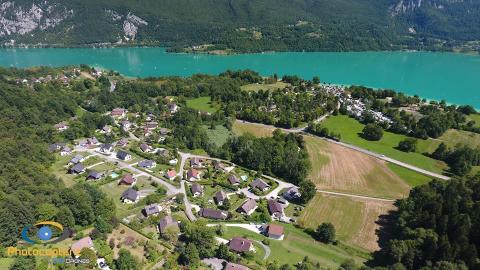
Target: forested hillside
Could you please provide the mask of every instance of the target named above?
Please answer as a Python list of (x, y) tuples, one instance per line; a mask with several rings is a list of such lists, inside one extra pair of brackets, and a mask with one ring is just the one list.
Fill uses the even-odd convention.
[(142, 44), (170, 46), (175, 50), (203, 44), (210, 44), (209, 50), (219, 50), (230, 49), (237, 52), (254, 52), (270, 50), (305, 50), (309, 51), (336, 50), (436, 49), (450, 49), (464, 46), (475, 49), (476, 43), (468, 42), (480, 39), (480, 3), (473, 1), (434, 0), (429, 1), (377, 0), (276, 0), (249, 1), (245, 0), (213, 0), (209, 1), (175, 0), (116, 1), (106, 0), (95, 1), (23, 0), (3, 2), (0, 8), (0, 41), (11, 45), (20, 43), (66, 45), (86, 45), (96, 43)]

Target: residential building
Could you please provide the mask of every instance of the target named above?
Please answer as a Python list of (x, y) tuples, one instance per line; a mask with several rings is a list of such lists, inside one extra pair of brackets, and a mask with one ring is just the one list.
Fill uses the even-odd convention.
[(229, 183), (232, 185), (236, 186), (240, 184), (240, 180), (234, 175), (229, 175), (228, 178)]
[(140, 146), (141, 151), (147, 153), (148, 153), (152, 151), (152, 147), (146, 144), (147, 143), (142, 143)]
[(107, 144), (102, 144), (100, 147), (99, 151), (102, 153), (107, 154), (111, 154), (111, 153), (113, 149), (113, 148), (112, 144), (109, 144), (105, 143)]
[(261, 191), (267, 191), (270, 187), (266, 182), (261, 179), (258, 178), (254, 180), (250, 185), (252, 188), (253, 189), (257, 189)]
[(77, 155), (75, 156), (69, 161), (69, 165), (73, 165), (84, 161), (85, 159), (86, 158), (81, 155)]
[(153, 130), (155, 129), (159, 127), (157, 126), (159, 126), (157, 122), (153, 121), (149, 121), (151, 122), (146, 122), (145, 124), (145, 128), (149, 130)]
[(165, 174), (165, 177), (170, 180), (172, 180), (177, 176), (177, 172), (175, 170), (171, 169), (172, 170), (168, 170)]
[(90, 137), (92, 138), (88, 138), (87, 141), (87, 146), (94, 146), (100, 144), (100, 143), (96, 137)]
[(201, 172), (197, 170), (192, 168), (187, 171), (187, 178), (189, 181), (193, 181), (200, 180), (201, 178)]
[(294, 186), (289, 188), (283, 193), (283, 197), (288, 200), (298, 200), (301, 196), (301, 195), (299, 191), (298, 187)]
[(68, 129), (69, 126), (66, 123), (62, 122), (61, 123), (55, 124), (54, 127), (56, 129), (59, 131), (63, 131), (67, 129)]
[(126, 116), (127, 110), (123, 108), (115, 108), (110, 112), (110, 116), (114, 117), (115, 118), (122, 118)]
[(197, 183), (193, 183), (191, 187), (191, 191), (194, 198), (195, 197), (203, 195), (203, 187), (199, 184)]
[(157, 204), (152, 204), (145, 206), (143, 210), (146, 217), (152, 216), (156, 216), (157, 215), (162, 211), (162, 207)]
[(169, 228), (172, 229), (179, 230), (179, 228), (177, 220), (171, 216), (166, 216), (161, 219), (160, 220), (158, 227), (161, 234), (164, 234)]
[(130, 160), (132, 158), (130, 154), (124, 151), (118, 151), (116, 157), (119, 159), (126, 161)]
[(268, 203), (268, 209), (273, 219), (281, 219), (283, 216), (283, 206), (275, 200), (269, 200)]
[(231, 239), (229, 243), (229, 249), (237, 253), (243, 253), (248, 251), (253, 252), (255, 251), (252, 241), (249, 240), (245, 238), (239, 237), (235, 237)]
[(228, 212), (220, 210), (218, 210), (210, 208), (201, 208), (199, 212), (200, 216), (207, 218), (219, 220), (224, 220), (228, 218)]
[(224, 201), (228, 198), (226, 193), (222, 190), (219, 190), (214, 196), (214, 197), (216, 204), (220, 206), (223, 205)]
[(70, 155), (72, 152), (71, 148), (67, 146), (63, 146), (61, 150), (60, 151), (60, 155), (63, 156)]
[(168, 104), (168, 108), (171, 114), (173, 114), (177, 112), (179, 108), (176, 103), (172, 103), (174, 102)]
[(190, 159), (190, 166), (193, 168), (199, 168), (203, 167), (203, 161), (200, 159), (195, 157)]
[(51, 152), (55, 152), (59, 151), (64, 147), (67, 145), (64, 143), (54, 143), (50, 145), (48, 149)]
[(129, 131), (131, 127), (131, 122), (127, 120), (125, 120), (121, 122), (121, 126), (122, 130), (127, 131)]
[(90, 170), (86, 179), (89, 180), (97, 180), (101, 179), (104, 175), (103, 173), (95, 171), (96, 170)]
[(136, 203), (139, 201), (139, 193), (134, 189), (130, 187), (122, 193), (121, 198), (122, 202), (125, 203), (129, 204)]
[(254, 212), (257, 207), (257, 203), (254, 199), (250, 198), (246, 200), (237, 210), (241, 213), (249, 216), (250, 215)]
[(251, 269), (247, 267), (239, 264), (231, 263), (233, 262), (228, 262), (225, 266), (224, 270), (249, 270)]
[(124, 175), (121, 179), (120, 178), (119, 185), (128, 185), (133, 186), (136, 182), (136, 178), (132, 177), (134, 176), (130, 174), (128, 174)]
[(275, 224), (268, 224), (265, 229), (265, 232), (266, 236), (271, 238), (279, 240), (283, 239), (284, 235), (284, 229), (282, 226)]
[(127, 146), (128, 142), (128, 139), (124, 138), (120, 139), (118, 142), (117, 140), (116, 146), (118, 147), (122, 147), (122, 148)]
[(82, 238), (75, 242), (71, 245), (71, 250), (74, 256), (77, 258), (80, 256), (80, 253), (82, 249), (86, 248), (94, 250), (94, 245), (92, 239), (88, 236), (83, 238)]
[(86, 170), (87, 169), (83, 166), (84, 165), (80, 163), (76, 163), (76, 164), (72, 166), (69, 170), (69, 173), (74, 174), (80, 174), (85, 172)]
[(219, 161), (215, 161), (213, 162), (215, 170), (223, 172), (225, 171), (226, 165), (223, 163)]
[(156, 167), (156, 165), (157, 165), (155, 161), (151, 160), (143, 160), (138, 163), (138, 165), (139, 167), (148, 169)]

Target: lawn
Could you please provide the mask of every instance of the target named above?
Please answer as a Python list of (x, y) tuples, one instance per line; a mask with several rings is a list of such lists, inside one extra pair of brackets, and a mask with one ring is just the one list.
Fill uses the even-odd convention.
[(15, 259), (13, 258), (0, 258), (0, 269), (9, 269), (10, 266), (14, 263)]
[(473, 148), (476, 148), (480, 146), (480, 134), (475, 133), (467, 131), (453, 129), (449, 129), (441, 136), (437, 139), (436, 143), (431, 145), (432, 153), (440, 143), (442, 140), (446, 145), (450, 147), (454, 147), (458, 144), (464, 144), (469, 146)]
[(236, 135), (242, 135), (246, 133), (249, 133), (255, 135), (253, 136), (262, 137), (271, 136), (273, 132), (276, 129), (263, 126), (248, 123), (244, 123), (237, 121), (235, 121), (233, 125), (233, 130)]
[(226, 143), (228, 138), (231, 134), (231, 133), (227, 128), (222, 125), (218, 125), (214, 127), (216, 128), (214, 129), (210, 129), (210, 128), (206, 126), (202, 126), (206, 132), (208, 137), (210, 141), (211, 142), (220, 147), (221, 146)]
[(475, 125), (476, 127), (480, 127), (480, 114), (472, 114), (468, 116), (467, 117), (467, 121), (471, 121), (471, 120), (475, 121)]
[[(285, 238), (281, 241), (270, 239), (271, 256), (266, 260), (271, 261), (277, 260), (280, 264), (294, 264), (301, 261), (306, 255), (313, 261), (325, 266), (337, 268), (343, 262), (348, 259), (353, 259), (359, 264), (365, 261), (369, 256), (366, 251), (348, 246), (348, 250), (342, 245), (327, 245), (314, 240), (313, 238), (302, 230), (289, 224), (281, 224), (285, 230)], [(238, 236), (260, 241), (266, 238), (264, 236), (239, 227), (226, 227), (225, 232), (222, 238), (229, 239)]]
[(425, 184), (432, 180), (432, 177), (426, 176), (400, 166), (396, 165), (397, 164), (388, 163), (388, 167), (397, 175), (406, 182), (409, 186), (414, 187), (424, 184)]
[(272, 84), (259, 84), (257, 83), (249, 84), (241, 86), (241, 89), (245, 91), (256, 91), (254, 92), (261, 90), (271, 91), (272, 90), (283, 89), (289, 85), (290, 84), (286, 83), (280, 81)]
[(198, 97), (200, 98), (188, 99), (186, 102), (187, 107), (200, 111), (209, 113), (213, 113), (217, 112), (220, 108), (220, 105), (216, 103), (211, 101), (211, 97)]
[(331, 131), (341, 134), (341, 141), (358, 146), (371, 151), (376, 152), (409, 164), (437, 173), (441, 173), (447, 167), (443, 162), (432, 159), (422, 154), (425, 151), (431, 150), (432, 144), (432, 139), (418, 141), (418, 152), (414, 152), (408, 153), (400, 151), (395, 148), (400, 141), (404, 140), (407, 136), (384, 131), (384, 137), (379, 141), (369, 141), (362, 138), (359, 134), (362, 132), (364, 125), (354, 119), (344, 115), (328, 117), (322, 124), (322, 126), (327, 128)]
[(392, 203), (369, 200), (354, 199), (347, 197), (325, 195), (321, 194), (317, 194), (308, 204), (302, 212), (298, 222), (303, 227), (315, 229), (323, 222), (331, 222), (335, 227), (338, 239), (352, 245), (372, 251), (378, 249), (376, 230), (378, 226), (376, 222), (379, 216), (386, 213), (393, 208)]

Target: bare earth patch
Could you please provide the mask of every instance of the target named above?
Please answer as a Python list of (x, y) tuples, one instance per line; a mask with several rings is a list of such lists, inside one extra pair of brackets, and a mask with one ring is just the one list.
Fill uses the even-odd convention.
[(317, 142), (318, 138), (310, 138), (306, 138), (307, 144), (307, 149), (311, 158), (312, 164), (312, 170), (310, 176), (311, 180), (321, 189), (376, 197), (393, 198), (401, 198), (407, 195), (410, 189), (406, 183), (389, 168), (385, 162), (356, 151), (331, 143), (323, 142)]
[(302, 213), (298, 221), (299, 224), (304, 227), (315, 229), (323, 222), (331, 222), (335, 226), (338, 239), (345, 242), (373, 252), (378, 249), (378, 237), (375, 231), (379, 228), (377, 221), (380, 215), (387, 214), (389, 210), (395, 209), (392, 203), (362, 199), (352, 198), (321, 194), (317, 194), (309, 203)]

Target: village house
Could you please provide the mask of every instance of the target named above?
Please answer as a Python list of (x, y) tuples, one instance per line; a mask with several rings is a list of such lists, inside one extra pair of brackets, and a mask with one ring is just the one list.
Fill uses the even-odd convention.
[(218, 210), (210, 208), (203, 208), (199, 210), (199, 215), (205, 218), (207, 218), (219, 220), (224, 220), (228, 218), (228, 212), (220, 210)]
[(172, 170), (168, 170), (165, 174), (165, 177), (170, 180), (172, 180), (177, 176), (177, 172), (175, 170), (171, 169)]
[(288, 200), (293, 201), (298, 200), (301, 196), (301, 195), (298, 188), (294, 186), (289, 188), (283, 193), (283, 197)]
[(85, 160), (85, 156), (84, 158), (83, 156), (78, 154), (79, 155), (75, 155), (69, 162), (68, 165), (73, 165), (84, 161)]
[(160, 234), (164, 235), (163, 234), (167, 231), (167, 229), (173, 230), (171, 229), (179, 231), (179, 228), (177, 220), (171, 216), (166, 216), (161, 219), (160, 219), (158, 227)]
[(87, 177), (85, 178), (88, 180), (97, 180), (101, 179), (104, 175), (103, 173), (95, 171), (96, 170), (90, 170)]
[(120, 178), (119, 185), (126, 185), (133, 186), (136, 182), (136, 178), (132, 177), (134, 176), (130, 174), (128, 174), (124, 175), (121, 179)]
[(268, 203), (268, 209), (271, 215), (272, 215), (272, 219), (280, 220), (283, 216), (283, 206), (275, 200), (269, 200)]
[(49, 152), (55, 152), (59, 151), (64, 147), (66, 146), (66, 143), (54, 143), (50, 145), (48, 149)]
[(239, 237), (235, 237), (231, 239), (229, 243), (229, 249), (237, 253), (242, 253), (250, 251), (251, 252), (255, 252), (255, 249), (253, 245), (252, 241), (249, 240), (245, 238)]
[(72, 153), (71, 147), (70, 149), (68, 146), (63, 146), (61, 150), (60, 151), (60, 156), (64, 156), (69, 155)]
[(169, 110), (171, 114), (173, 114), (177, 112), (179, 108), (176, 103), (172, 103), (174, 102), (170, 103), (167, 105)]
[(222, 190), (219, 190), (214, 196), (214, 197), (216, 204), (220, 206), (223, 205), (224, 201), (228, 198), (226, 193)]
[(145, 153), (148, 153), (152, 151), (152, 147), (146, 144), (147, 143), (142, 143), (140, 146), (140, 150)]
[(97, 144), (101, 144), (100, 143), (96, 137), (90, 137), (92, 138), (88, 138), (86, 143), (87, 147), (94, 146), (99, 145)]
[(119, 147), (123, 148), (127, 146), (128, 144), (128, 139), (124, 138), (120, 139), (120, 140), (116, 142), (116, 146)]
[(102, 144), (100, 147), (99, 151), (102, 153), (107, 154), (111, 154), (111, 153), (113, 149), (113, 148), (112, 144), (109, 144), (105, 143), (107, 144)]
[(124, 151), (118, 151), (116, 156), (119, 160), (120, 159), (124, 161), (127, 161), (131, 159), (133, 157), (130, 154)]
[(254, 180), (250, 185), (252, 189), (257, 189), (261, 191), (267, 191), (270, 187), (267, 183), (262, 180), (258, 178)]
[(59, 131), (64, 131), (68, 129), (69, 127), (66, 123), (62, 122), (60, 123), (56, 124), (55, 123), (54, 128)]
[(86, 170), (87, 169), (83, 166), (84, 165), (80, 163), (76, 163), (76, 164), (72, 166), (69, 170), (69, 173), (74, 174), (80, 174), (85, 172)]
[(112, 127), (108, 125), (105, 125), (102, 129), (102, 133), (108, 134), (112, 132)]
[(213, 162), (215, 170), (222, 172), (225, 172), (226, 165), (223, 163), (219, 161), (214, 160), (216, 161)]
[(124, 118), (126, 116), (127, 110), (123, 108), (115, 108), (110, 112), (110, 116), (114, 118)]
[(127, 120), (125, 120), (121, 122), (121, 127), (123, 131), (129, 131), (131, 127), (131, 122)]
[(159, 132), (160, 134), (160, 135), (164, 136), (168, 135), (170, 131), (166, 128), (160, 128)]
[(267, 237), (279, 240), (282, 240), (284, 237), (284, 229), (282, 226), (275, 224), (269, 224), (263, 226), (263, 231)]
[(157, 204), (152, 204), (145, 206), (143, 210), (145, 216), (147, 217), (152, 216), (156, 216), (162, 211), (162, 207)]
[(243, 214), (248, 216), (252, 214), (257, 208), (257, 203), (254, 199), (250, 198), (249, 197), (237, 210), (237, 211)]
[(202, 160), (198, 158), (195, 157), (190, 159), (190, 166), (193, 168), (202, 168), (203, 166), (203, 160)]
[(138, 192), (134, 189), (130, 187), (122, 193), (121, 197), (121, 201), (124, 203), (129, 204), (137, 203), (138, 202), (140, 197)]
[(242, 265), (230, 262), (228, 262), (225, 266), (224, 270), (249, 270), (251, 269), (247, 267)]
[(197, 170), (192, 168), (187, 171), (187, 178), (189, 181), (193, 181), (200, 180), (201, 178), (201, 172)]
[(157, 152), (158, 155), (164, 158), (168, 158), (170, 155), (170, 153), (168, 149), (160, 148), (159, 148)]
[(240, 184), (240, 180), (234, 175), (229, 175), (228, 178), (229, 183), (232, 185), (236, 186)]
[(159, 126), (157, 122), (153, 121), (149, 121), (151, 122), (146, 122), (146, 123), (144, 127), (149, 130), (153, 130), (155, 129), (159, 127), (157, 126)]
[(195, 197), (202, 196), (203, 194), (203, 188), (200, 184), (196, 183), (193, 183), (191, 187), (191, 191), (194, 198)]
[(82, 238), (77, 241), (71, 245), (71, 250), (75, 258), (78, 258), (82, 249), (86, 248), (94, 250), (94, 245), (92, 239), (88, 236), (83, 238)]
[(142, 168), (150, 169), (156, 167), (156, 162), (152, 160), (146, 160), (148, 159), (144, 160), (143, 160), (138, 163), (138, 166)]

